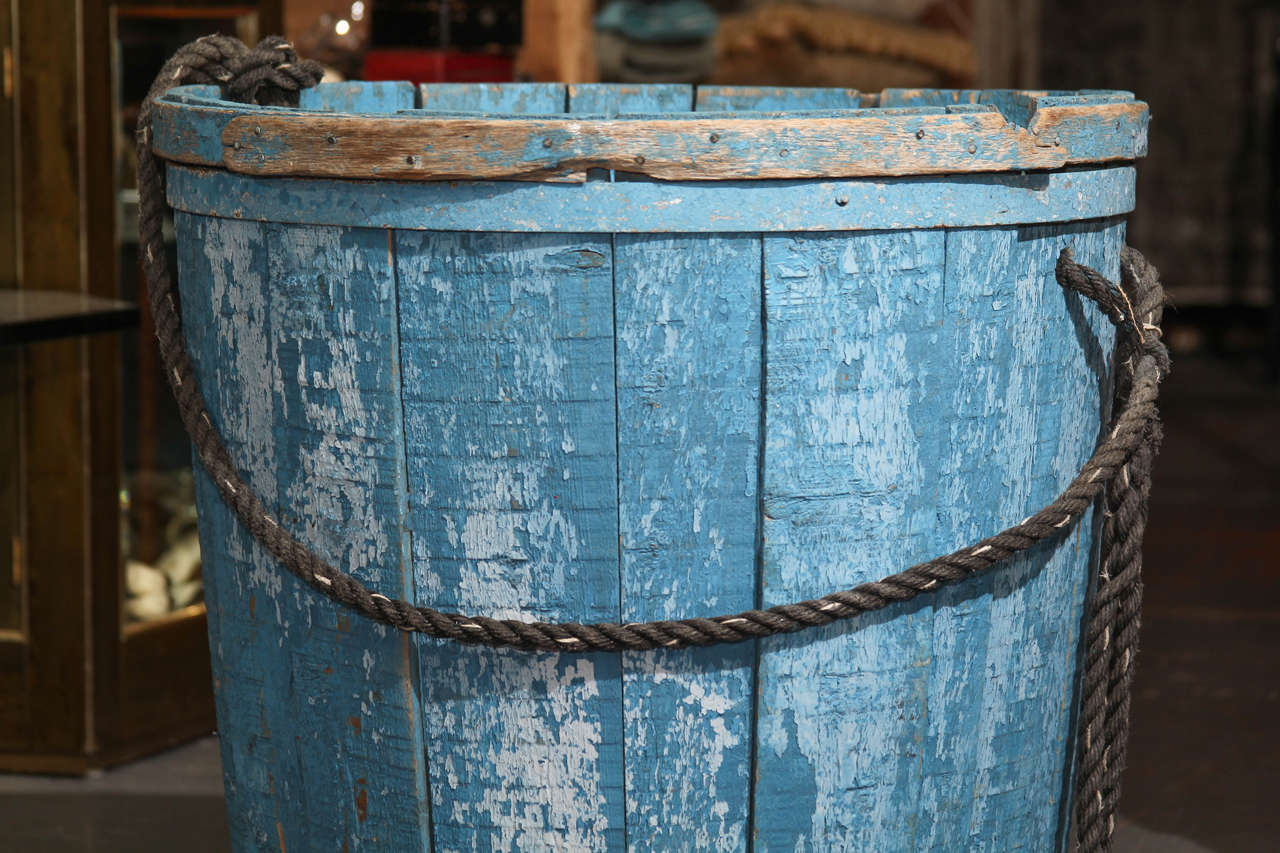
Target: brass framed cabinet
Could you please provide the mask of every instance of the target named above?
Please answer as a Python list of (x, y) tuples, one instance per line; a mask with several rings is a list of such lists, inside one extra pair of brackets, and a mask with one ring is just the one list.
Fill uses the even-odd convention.
[[(128, 760), (210, 732), (214, 722), (204, 607), (190, 491), (189, 452), (156, 362), (149, 318), (144, 307), (138, 324), (106, 333), (101, 324), (49, 339), (0, 342), (0, 772), (78, 773)], [(0, 0), (3, 91), (0, 98), (0, 288), (30, 305), (45, 290), (142, 303), (135, 258), (133, 128), (141, 96), (160, 65), (178, 46), (200, 35), (220, 30), (250, 40), (282, 28), (282, 1), (119, 2), (105, 0)]]

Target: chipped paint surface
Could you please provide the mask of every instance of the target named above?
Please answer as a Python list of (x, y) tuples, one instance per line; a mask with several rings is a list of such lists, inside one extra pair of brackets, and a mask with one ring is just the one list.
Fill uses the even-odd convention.
[(174, 207), (202, 215), (410, 229), (581, 233), (585, 231), (636, 233), (775, 232), (960, 227), (1094, 219), (1127, 213), (1134, 205), (1135, 170), (1130, 165), (1071, 172), (881, 180), (814, 181), (688, 182), (589, 181), (579, 184), (493, 181), (401, 184), (391, 193), (381, 183), (353, 181), (315, 181), (291, 178), (264, 179), (218, 171), (171, 167), (167, 193)]
[[(386, 264), (383, 232), (180, 218), (184, 318), (193, 358), (214, 417), (259, 495), (301, 538), (329, 559), (387, 595), (412, 595), (402, 564), (398, 496), (402, 491), (394, 279)], [(297, 851), (342, 843), (348, 850), (417, 849), (429, 843), (425, 780), (408, 648), (395, 632), (346, 616), (288, 577), (247, 538), (201, 474), (197, 481), (211, 635), (231, 835), (238, 850), (259, 849), (276, 836)]]
[[(937, 466), (944, 415), (930, 404), (950, 364), (934, 356), (941, 332), (944, 233), (924, 231), (765, 238), (766, 385), (762, 588), (768, 606), (883, 577), (889, 570), (932, 556), (935, 549)], [(842, 627), (761, 642), (756, 801), (756, 850), (874, 849), (901, 835), (901, 825), (914, 819), (909, 793), (919, 786), (917, 728), (926, 711), (923, 701), (929, 667), (928, 624), (918, 615), (918, 602), (874, 613), (852, 630)]]
[[(743, 610), (754, 605), (760, 379), (759, 237), (711, 235), (666, 237), (617, 235), (614, 245), (617, 280), (619, 497), (623, 620), (640, 621)], [(628, 841), (634, 850), (675, 849), (692, 842), (697, 850), (745, 851), (748, 829), (753, 643), (734, 647), (624, 654)]]
[[(414, 531), (414, 568), (419, 596), (441, 608), (553, 619), (618, 620), (616, 449), (614, 434), (612, 270), (608, 237), (405, 233), (396, 244), (401, 296), (411, 526)], [(423, 640), (421, 675), (437, 847), (442, 850), (597, 850), (618, 843), (622, 834), (622, 713), (618, 655), (528, 655), (513, 651), (464, 648)]]
[[(235, 218), (322, 217), (357, 225), (394, 212), (396, 231), (178, 215), (186, 334), (215, 420), (263, 500), (306, 542), (383, 593), (445, 609), (524, 618), (626, 621), (708, 614), (752, 606), (758, 582), (766, 606), (869, 580), (997, 530), (1051, 499), (1091, 451), (1109, 392), (1110, 329), (1094, 309), (1057, 288), (1052, 268), (1060, 247), (1114, 277), (1124, 229), (1116, 218), (1052, 223), (1098, 209), (1080, 171), (1065, 175), (858, 182), (849, 215), (915, 206), (913, 228), (845, 230), (827, 216), (827, 193), (848, 191), (848, 181), (701, 190), (598, 175), (578, 186), (378, 184), (376, 200), (358, 185), (293, 180), (226, 184), (180, 169), (171, 191), (234, 192)], [(336, 609), (270, 564), (199, 475), (197, 482), (229, 813), (236, 849), (485, 851), (1061, 849), (1065, 837), (1076, 664), (1089, 568), (1096, 559), (1096, 520), (988, 575), (844, 625), (760, 643), (710, 649), (642, 654), (530, 655), (406, 638)], [(437, 110), (562, 111), (564, 103), (613, 115), (692, 99), (687, 87), (523, 88), (518, 105), (499, 89), (461, 86), (435, 93)], [(611, 186), (658, 207), (636, 207), (635, 229), (691, 233), (613, 233), (623, 206), (581, 221), (539, 205), (562, 190), (596, 194)], [(993, 221), (992, 206), (1037, 193), (1023, 220)], [(1111, 214), (1132, 203), (1132, 169), (1095, 170), (1129, 187)], [(320, 101), (353, 110), (359, 91), (330, 89)], [(1001, 111), (1019, 121), (1017, 98), (997, 93)], [(405, 101), (403, 89), (390, 88), (378, 110)], [(468, 208), (485, 193), (506, 208)]]

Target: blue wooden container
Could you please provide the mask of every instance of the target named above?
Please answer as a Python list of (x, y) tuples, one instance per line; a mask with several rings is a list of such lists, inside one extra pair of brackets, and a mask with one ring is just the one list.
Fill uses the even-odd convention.
[[(342, 84), (304, 92), (301, 111), (224, 103), (206, 86), (173, 90), (157, 107), (154, 130), (177, 220), (182, 306), (188, 343), (216, 423), (265, 504), (322, 555), (384, 593), (445, 609), (545, 620), (632, 621), (721, 613), (815, 596), (879, 577), (1009, 526), (1052, 499), (1089, 455), (1108, 410), (1112, 329), (1097, 310), (1057, 286), (1052, 269), (1062, 247), (1114, 280), (1148, 116), (1128, 93), (941, 92), (590, 86)], [(537, 654), (458, 646), (374, 626), (318, 596), (271, 563), (201, 476), (197, 478), (212, 654), (231, 832), (237, 850), (638, 851), (1054, 850), (1065, 847), (1082, 615), (1098, 550), (1096, 517), (993, 572), (851, 622), (762, 642), (665, 653)]]

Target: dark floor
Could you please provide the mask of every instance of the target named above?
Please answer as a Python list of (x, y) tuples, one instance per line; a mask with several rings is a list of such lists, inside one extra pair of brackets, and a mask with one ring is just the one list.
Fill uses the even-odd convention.
[[(1181, 357), (1161, 396), (1167, 438), (1156, 474), (1146, 552), (1147, 605), (1132, 715), (1133, 731), (1116, 853), (1270, 853), (1280, 847), (1280, 640), (1280, 426), (1280, 392), (1263, 386), (1259, 377), (1221, 361)], [(81, 781), (0, 776), (0, 848), (35, 853), (150, 853), (224, 853), (228, 847), (216, 741), (211, 738), (150, 760)]]
[(1260, 375), (1222, 363), (1185, 357), (1179, 360), (1161, 395), (1167, 437), (1155, 476), (1145, 551), (1146, 607), (1132, 714), (1132, 740), (1121, 810), (1142, 825), (1182, 835), (1220, 853), (1280, 850), (1280, 812), (1275, 803), (1280, 786), (1280, 520), (1280, 391), (1262, 386)]

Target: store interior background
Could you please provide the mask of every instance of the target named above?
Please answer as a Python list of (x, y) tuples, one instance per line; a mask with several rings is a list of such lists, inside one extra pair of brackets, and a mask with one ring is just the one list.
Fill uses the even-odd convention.
[[(439, 80), (638, 80), (853, 87), (1109, 88), (1133, 91), (1151, 105), (1150, 155), (1138, 164), (1138, 206), (1129, 222), (1129, 241), (1160, 267), (1170, 300), (1165, 333), (1176, 363), (1162, 395), (1167, 441), (1157, 469), (1147, 542), (1145, 630), (1138, 670), (1118, 850), (1272, 851), (1280, 835), (1280, 635), (1280, 215), (1280, 3), (1188, 0), (830, 0), (818, 4), (677, 0), (652, 5), (667, 18), (671, 39), (640, 43), (592, 0), (202, 0), (198, 3), (91, 0), (6, 0), (0, 7), (5, 86), (0, 104), (0, 289), (67, 291), (137, 302), (136, 188), (131, 139), (140, 99), (160, 65), (179, 45), (215, 30), (248, 39), (279, 31), (337, 75)], [(0, 347), (0, 820), (15, 851), (226, 850), (188, 447), (159, 369), (145, 308), (128, 329)]]

